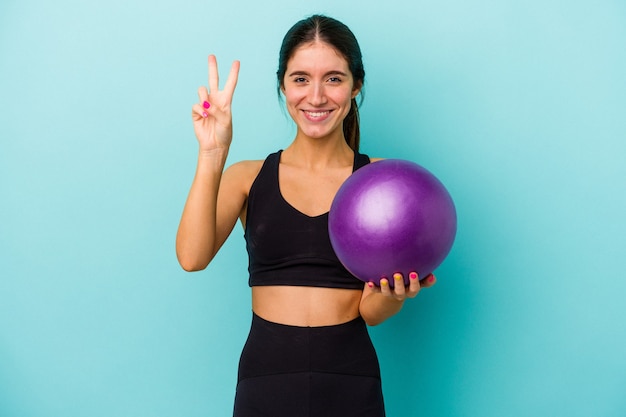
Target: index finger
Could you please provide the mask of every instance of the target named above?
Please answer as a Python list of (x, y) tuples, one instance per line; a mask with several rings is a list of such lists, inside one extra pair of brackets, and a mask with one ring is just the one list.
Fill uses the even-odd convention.
[(219, 88), (219, 78), (216, 58), (215, 55), (209, 55), (208, 60), (208, 83), (210, 92), (217, 92)]

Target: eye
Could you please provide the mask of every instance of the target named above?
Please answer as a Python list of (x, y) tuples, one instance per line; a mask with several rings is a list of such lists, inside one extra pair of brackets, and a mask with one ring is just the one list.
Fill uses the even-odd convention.
[(334, 83), (340, 83), (342, 81), (340, 77), (330, 77), (328, 80), (329, 82)]
[(296, 83), (302, 83), (306, 82), (306, 78), (302, 77), (297, 77), (292, 80)]

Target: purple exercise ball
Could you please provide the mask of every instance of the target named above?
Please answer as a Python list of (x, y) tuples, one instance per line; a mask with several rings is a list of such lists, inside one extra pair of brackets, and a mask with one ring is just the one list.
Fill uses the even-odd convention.
[(407, 285), (409, 273), (415, 271), (421, 279), (434, 271), (443, 261), (450, 251), (456, 234), (457, 226), (456, 210), (452, 199), (445, 187), (433, 174), (416, 163), (398, 159), (387, 159), (368, 164), (353, 173), (338, 190), (330, 209), (328, 226), (331, 243), (338, 258), (348, 271), (364, 282), (373, 282), (379, 286), (381, 277), (387, 277), (393, 287), (393, 273), (401, 272)]

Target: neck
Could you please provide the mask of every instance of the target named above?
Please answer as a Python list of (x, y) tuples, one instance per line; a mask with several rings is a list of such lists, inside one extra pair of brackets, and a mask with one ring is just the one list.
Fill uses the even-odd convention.
[(322, 168), (344, 166), (353, 163), (354, 156), (354, 152), (348, 145), (342, 135), (336, 139), (314, 139), (301, 136), (296, 136), (295, 140), (287, 147), (283, 153), (285, 162), (310, 168)]

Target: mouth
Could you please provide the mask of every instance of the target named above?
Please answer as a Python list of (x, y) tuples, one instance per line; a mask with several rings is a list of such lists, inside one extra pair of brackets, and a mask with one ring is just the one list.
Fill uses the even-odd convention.
[(329, 117), (332, 112), (332, 110), (315, 111), (311, 111), (303, 110), (304, 115), (308, 120), (313, 121), (318, 121), (316, 122), (322, 121)]

